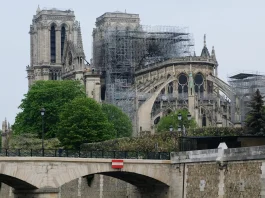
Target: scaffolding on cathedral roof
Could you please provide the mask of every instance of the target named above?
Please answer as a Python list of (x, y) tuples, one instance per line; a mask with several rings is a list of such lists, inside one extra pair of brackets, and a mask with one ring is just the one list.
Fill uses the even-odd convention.
[(115, 12), (111, 13), (106, 13), (96, 19), (96, 27), (93, 32), (93, 63), (96, 68), (100, 69), (105, 77), (106, 91), (106, 101), (114, 104), (118, 106), (132, 118), (133, 118), (136, 111), (135, 102), (136, 95), (135, 91), (134, 82), (135, 71), (145, 68), (147, 65), (177, 57), (191, 56), (194, 52), (194, 43), (192, 34), (188, 33), (188, 28), (184, 27), (170, 26), (152, 26), (140, 25), (139, 14), (118, 13)]
[(242, 71), (235, 74), (230, 75), (228, 78), (228, 82), (232, 88), (236, 93), (240, 100), (241, 110), (241, 120), (244, 121), (249, 110), (248, 104), (257, 89), (260, 91), (261, 95), (265, 96), (265, 76), (263, 73), (256, 71), (257, 72), (251, 71)]

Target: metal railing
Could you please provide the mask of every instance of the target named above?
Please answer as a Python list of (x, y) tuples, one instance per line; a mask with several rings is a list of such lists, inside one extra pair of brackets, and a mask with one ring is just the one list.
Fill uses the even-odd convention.
[(168, 152), (156, 152), (134, 151), (110, 151), (98, 150), (94, 151), (82, 150), (78, 150), (56, 149), (7, 149), (1, 148), (0, 151), (0, 157), (55, 157), (59, 157), (80, 158), (96, 158), (117, 159), (140, 159), (161, 160), (170, 160), (170, 153)]

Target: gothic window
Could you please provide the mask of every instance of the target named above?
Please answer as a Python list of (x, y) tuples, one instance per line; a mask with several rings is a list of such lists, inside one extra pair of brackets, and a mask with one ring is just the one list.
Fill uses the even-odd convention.
[(54, 73), (53, 76), (53, 80), (57, 80), (57, 73)]
[(64, 47), (66, 36), (66, 30), (64, 25), (61, 29), (61, 60), (63, 57), (63, 53)]
[(104, 101), (105, 99), (106, 90), (106, 86), (104, 85), (102, 86), (101, 87), (101, 100)]
[(53, 24), (50, 31), (50, 55), (51, 63), (55, 63), (56, 61), (56, 34), (55, 27)]
[(187, 93), (188, 91), (188, 80), (186, 75), (184, 74), (180, 74), (178, 80), (178, 92), (181, 93)]
[(204, 91), (204, 85), (203, 87), (204, 83), (203, 75), (201, 73), (197, 73), (194, 78), (195, 90), (196, 93), (200, 93), (199, 95), (201, 96), (202, 95)]
[(49, 75), (49, 80), (60, 80), (61, 76), (61, 72), (57, 70), (50, 70)]
[(202, 126), (205, 127), (206, 127), (206, 116), (207, 115), (203, 114), (202, 119)]
[(57, 75), (54, 71), (50, 71), (50, 80), (57, 80)]
[(168, 93), (171, 94), (173, 93), (173, 82), (170, 82), (168, 85)]

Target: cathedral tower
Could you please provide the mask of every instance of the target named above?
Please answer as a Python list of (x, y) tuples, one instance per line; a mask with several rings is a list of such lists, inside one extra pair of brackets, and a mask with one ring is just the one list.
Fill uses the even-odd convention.
[(32, 24), (30, 27), (30, 65), (27, 66), (28, 82), (29, 88), (36, 80), (78, 80), (85, 85), (86, 92), (88, 96), (93, 98), (100, 103), (100, 73), (95, 71), (86, 60), (84, 52), (80, 23), (75, 20), (75, 15), (73, 11), (69, 10), (62, 11), (54, 8), (52, 9), (40, 9), (38, 6), (36, 13), (33, 17)]
[(6, 118), (5, 121), (2, 122), (2, 131), (1, 135), (2, 139), (1, 147), (6, 149), (8, 148), (9, 140), (12, 134), (12, 132), (9, 122), (7, 122)]
[[(84, 69), (83, 61), (85, 58), (82, 41), (80, 23), (75, 20), (75, 15), (73, 11), (69, 10), (64, 11), (55, 9), (45, 9), (41, 10), (38, 6), (36, 13), (33, 17), (32, 24), (30, 27), (30, 64), (27, 68), (28, 77), (28, 81), (29, 87), (35, 80), (59, 80), (63, 78), (64, 72), (71, 70), (76, 70)], [(64, 69), (63, 66), (71, 67), (71, 68)], [(68, 53), (65, 53), (67, 47)]]

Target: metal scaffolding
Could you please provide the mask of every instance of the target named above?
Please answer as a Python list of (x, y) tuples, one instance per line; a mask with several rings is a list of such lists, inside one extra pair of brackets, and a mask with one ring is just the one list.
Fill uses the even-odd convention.
[(143, 69), (150, 64), (164, 61), (171, 58), (187, 56), (192, 55), (194, 45), (192, 35), (188, 33), (187, 28), (183, 28), (166, 26), (149, 26), (135, 25), (131, 26), (127, 25), (116, 25), (103, 26), (105, 28), (98, 28), (94, 29), (93, 52), (93, 62), (95, 67), (101, 71), (105, 79), (105, 91), (103, 92), (106, 102), (114, 104), (118, 106), (134, 120), (137, 107), (138, 99), (136, 100), (137, 95), (134, 83), (134, 75), (136, 70)]
[(250, 111), (249, 110), (248, 104), (256, 90), (259, 89), (261, 94), (261, 95), (265, 96), (265, 75), (262, 74), (258, 72), (243, 72), (230, 76), (228, 79), (229, 85), (233, 88), (237, 95), (240, 101), (241, 117), (241, 119), (242, 125), (246, 118), (246, 114)]

